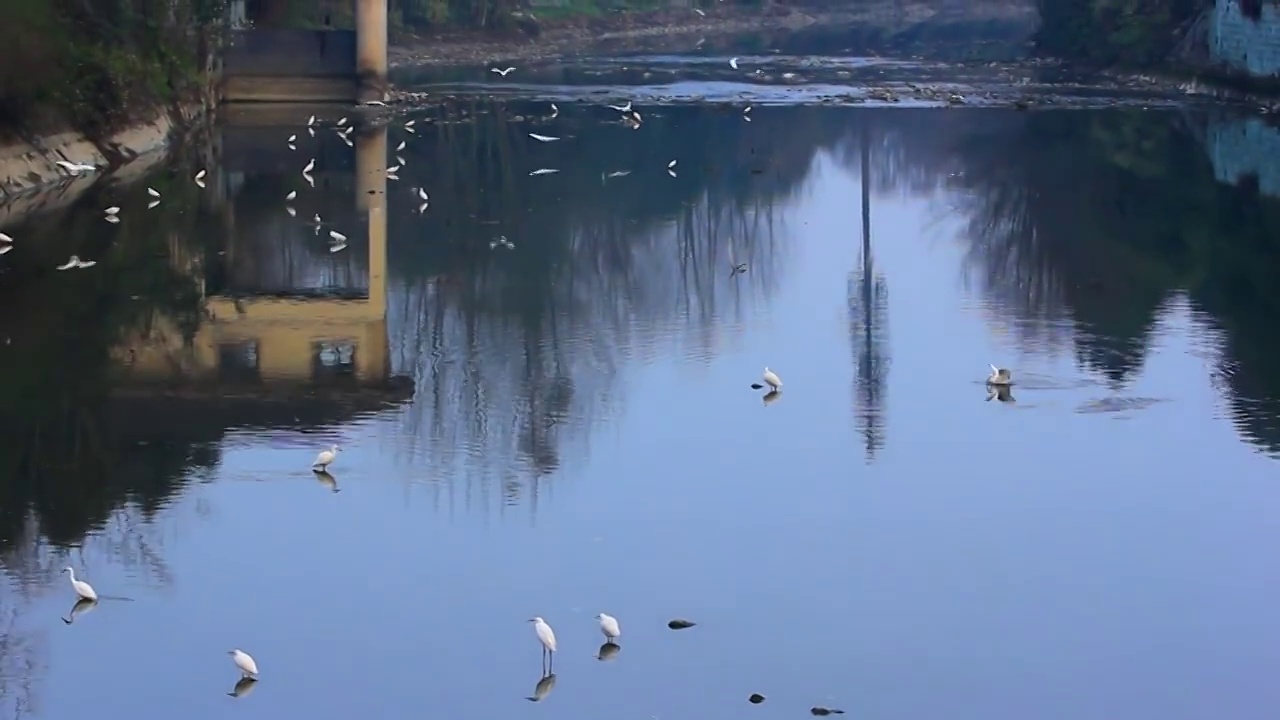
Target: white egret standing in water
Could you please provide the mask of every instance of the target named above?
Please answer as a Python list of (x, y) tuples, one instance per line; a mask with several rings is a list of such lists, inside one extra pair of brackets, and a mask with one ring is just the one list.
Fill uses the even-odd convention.
[(620, 636), (620, 627), (616, 618), (605, 613), (601, 613), (594, 617), (598, 620), (601, 631), (610, 643)]
[(782, 386), (782, 382), (779, 376), (766, 366), (763, 372), (762, 378), (765, 383), (770, 386), (771, 390), (775, 392), (779, 390)]
[(322, 451), (317, 455), (312, 467), (323, 471), (335, 460), (340, 447), (334, 443), (330, 449)]
[(70, 582), (73, 589), (81, 598), (92, 601), (96, 601), (98, 596), (94, 589), (86, 582), (76, 579), (73, 567), (68, 566), (64, 568), (62, 572), (69, 574)]
[(254, 678), (258, 675), (258, 669), (255, 660), (248, 654), (239, 649), (234, 649), (227, 652), (232, 656), (234, 663), (241, 672), (243, 677)]
[(552, 629), (545, 621), (542, 617), (533, 617), (528, 621), (533, 623), (537, 637), (543, 648), (544, 660), (552, 660), (557, 647), (555, 635)]
[(1011, 371), (1005, 368), (997, 368), (994, 364), (990, 364), (991, 374), (987, 379), (987, 383), (993, 385), (1008, 385), (1012, 384)]

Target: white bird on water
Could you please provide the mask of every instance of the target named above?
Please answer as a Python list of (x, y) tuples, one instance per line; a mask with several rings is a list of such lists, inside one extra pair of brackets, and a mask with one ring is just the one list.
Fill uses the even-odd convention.
[(312, 465), (313, 469), (318, 469), (322, 471), (327, 470), (327, 467), (334, 462), (339, 451), (339, 446), (335, 444), (330, 449), (322, 451), (317, 455)]
[(998, 368), (994, 365), (990, 363), (991, 374), (987, 379), (987, 383), (991, 385), (1012, 385), (1011, 371), (1005, 368)]
[(87, 268), (96, 265), (96, 261), (84, 261), (79, 259), (77, 255), (72, 255), (67, 262), (62, 265), (56, 267), (57, 270), (65, 270), (75, 268)]
[(234, 649), (227, 652), (232, 656), (234, 663), (241, 672), (243, 677), (252, 678), (256, 679), (258, 673), (258, 669), (255, 660), (248, 654), (239, 649)]
[(505, 69), (491, 68), (490, 71), (504, 77), (508, 74), (516, 69), (515, 67), (508, 67)]
[(105, 209), (104, 211), (106, 215), (113, 216), (119, 213), (121, 208), (118, 206), (112, 206)]
[(94, 589), (86, 582), (81, 580), (77, 580), (73, 568), (69, 566), (64, 568), (62, 572), (69, 574), (71, 586), (78, 596), (86, 600), (93, 601), (98, 601), (98, 596)]
[(315, 167), (315, 160), (316, 159), (312, 158), (303, 169), (302, 172), (304, 175), (310, 173)]
[(610, 643), (620, 636), (620, 627), (616, 618), (605, 613), (601, 613), (594, 617), (598, 620), (601, 631)]
[(729, 64), (732, 69), (736, 70), (739, 68), (738, 61), (738, 57), (734, 57), (729, 60)]
[(782, 382), (779, 376), (766, 366), (763, 372), (762, 378), (766, 384), (770, 386), (771, 391), (777, 392), (782, 386)]
[(535, 133), (528, 133), (529, 137), (544, 143), (559, 140), (560, 138), (552, 136), (543, 135)]
[(152, 197), (158, 198), (161, 197), (161, 193), (152, 187), (148, 187), (147, 190), (148, 194)]
[(553, 657), (557, 647), (555, 635), (552, 629), (545, 621), (542, 617), (533, 617), (528, 621), (533, 623), (537, 637), (543, 647), (544, 659), (549, 659)]
[(0, 242), (11, 243), (13, 242), (13, 238), (9, 235), (3, 232), (0, 232)]

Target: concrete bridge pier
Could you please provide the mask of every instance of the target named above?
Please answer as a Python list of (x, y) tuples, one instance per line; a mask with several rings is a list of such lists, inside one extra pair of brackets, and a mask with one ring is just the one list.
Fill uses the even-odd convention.
[(356, 56), (358, 83), (358, 101), (363, 102), (377, 101), (386, 102), (388, 93), (388, 0), (355, 0)]

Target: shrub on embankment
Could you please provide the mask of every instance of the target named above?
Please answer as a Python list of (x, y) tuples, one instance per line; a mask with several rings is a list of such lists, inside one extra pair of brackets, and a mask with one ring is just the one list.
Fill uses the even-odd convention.
[(1149, 66), (1164, 63), (1169, 59), (1187, 31), (1204, 10), (1213, 7), (1213, 0), (1038, 0), (1041, 26), (1035, 40), (1037, 49), (1044, 54), (1082, 63), (1101, 66), (1121, 65), (1132, 66)]
[(7, 58), (0, 65), (0, 136), (36, 135), (75, 129), (96, 138), (193, 95), (198, 91), (225, 12), (225, 0), (7, 0), (0, 23), (0, 44)]

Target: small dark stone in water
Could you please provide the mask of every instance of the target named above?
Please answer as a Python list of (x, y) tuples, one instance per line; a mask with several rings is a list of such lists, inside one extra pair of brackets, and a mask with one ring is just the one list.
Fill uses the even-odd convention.
[(754, 693), (749, 696), (748, 700), (753, 704), (759, 704), (765, 701), (765, 697), (758, 693)]
[(844, 714), (844, 711), (839, 709), (834, 709), (818, 706), (811, 708), (811, 714), (815, 716), (826, 716), (834, 714)]
[(752, 383), (750, 387), (754, 390), (759, 390), (763, 388), (763, 385), (762, 385), (758, 383)]
[(668, 628), (676, 630), (692, 627), (697, 623), (682, 619), (673, 619), (668, 624)]

